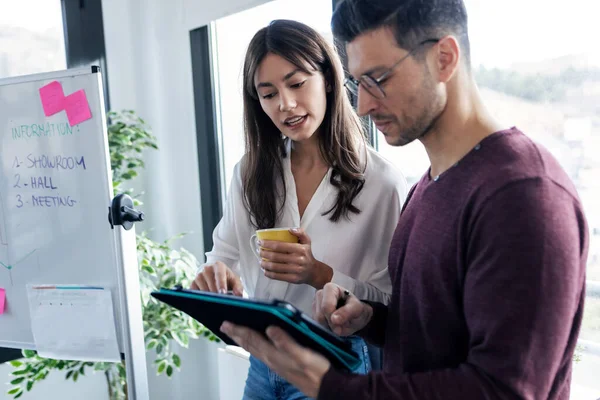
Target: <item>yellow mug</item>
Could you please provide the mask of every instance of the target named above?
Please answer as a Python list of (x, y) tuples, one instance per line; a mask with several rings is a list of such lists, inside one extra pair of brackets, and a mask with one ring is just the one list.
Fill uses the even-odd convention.
[(258, 240), (262, 240), (277, 241), (289, 243), (298, 243), (299, 239), (288, 231), (293, 228), (272, 228), (268, 229), (257, 230), (256, 233), (251, 236), (250, 241), (250, 245), (258, 260), (261, 261), (261, 256), (260, 258), (259, 251)]

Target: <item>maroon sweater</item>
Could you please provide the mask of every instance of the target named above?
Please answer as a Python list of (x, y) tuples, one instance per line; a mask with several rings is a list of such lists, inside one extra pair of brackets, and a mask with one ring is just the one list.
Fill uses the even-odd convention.
[(319, 399), (332, 399), (569, 399), (572, 358), (582, 318), (588, 233), (582, 207), (573, 184), (553, 157), (515, 128), (488, 136), (456, 165), (434, 180), (427, 173), (414, 188), (402, 214), (391, 245), (388, 263), (394, 291), (389, 306), (374, 305), (374, 318), (362, 333), (365, 338), (384, 347), (384, 371), (363, 375), (352, 375), (330, 369), (323, 379)]

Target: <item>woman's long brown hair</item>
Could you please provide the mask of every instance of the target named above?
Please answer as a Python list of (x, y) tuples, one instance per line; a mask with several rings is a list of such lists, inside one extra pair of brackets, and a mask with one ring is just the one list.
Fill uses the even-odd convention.
[(255, 71), (268, 53), (280, 56), (307, 74), (315, 73), (306, 69), (305, 62), (317, 71), (321, 71), (331, 89), (327, 94), (327, 110), (319, 133), (320, 152), (332, 170), (330, 182), (338, 191), (336, 203), (323, 215), (330, 214), (330, 220), (336, 222), (343, 217), (349, 218), (350, 213), (361, 213), (352, 202), (364, 186), (364, 167), (361, 163), (359, 151), (365, 142), (363, 128), (349, 101), (343, 83), (343, 69), (340, 59), (331, 45), (315, 30), (299, 22), (288, 20), (275, 20), (255, 34), (249, 45), (245, 59), (243, 77), (244, 124), (246, 144), (246, 154), (242, 167), (243, 197), (251, 218), (251, 223), (258, 229), (274, 228), (278, 223), (286, 198), (286, 190), (282, 159), (286, 154), (285, 140), (281, 133), (262, 109), (254, 83)]

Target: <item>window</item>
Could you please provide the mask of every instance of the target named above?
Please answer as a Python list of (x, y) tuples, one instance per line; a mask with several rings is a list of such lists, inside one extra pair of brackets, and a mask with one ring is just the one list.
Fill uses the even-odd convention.
[[(600, 397), (600, 383), (596, 375), (600, 368), (600, 206), (600, 159), (596, 155), (600, 149), (600, 58), (595, 51), (595, 39), (600, 31), (590, 32), (591, 27), (597, 27), (594, 11), (587, 0), (572, 0), (567, 7), (538, 0), (509, 0), (500, 3), (465, 0), (469, 14), (473, 67), (484, 101), (497, 118), (510, 126), (516, 126), (552, 152), (575, 182), (584, 205), (590, 228), (590, 247), (587, 272), (588, 284), (585, 315), (580, 335), (581, 347), (578, 352), (581, 360), (576, 364), (573, 380), (572, 399), (592, 400)], [(244, 153), (242, 114), (242, 65), (247, 46), (254, 33), (275, 18), (288, 18), (305, 22), (330, 38), (331, 2), (322, 0), (305, 0), (302, 8), (294, 7), (296, 0), (277, 0), (216, 21), (212, 30), (216, 38), (214, 68), (217, 73), (216, 84), (219, 91), (218, 102), (221, 113), (220, 129), (221, 137), (220, 151), (223, 156), (224, 188), (229, 186), (235, 165)], [(379, 132), (374, 142), (381, 153), (400, 168), (411, 185), (418, 181), (430, 165), (422, 144), (415, 143), (402, 147), (390, 147)], [(543, 18), (532, 18), (542, 10)]]
[(66, 69), (66, 62), (63, 29), (63, 20), (60, 0), (22, 0), (6, 2), (0, 14), (0, 78), (43, 72)]
[[(597, 374), (600, 368), (600, 159), (597, 155), (600, 151), (600, 60), (595, 49), (595, 39), (600, 32), (590, 3), (585, 0), (575, 0), (568, 3), (568, 8), (561, 3), (542, 2), (537, 0), (493, 2), (466, 0), (470, 24), (470, 35), (474, 73), (484, 100), (491, 112), (508, 127), (515, 126), (551, 151), (574, 181), (584, 206), (590, 229), (590, 247), (587, 273), (588, 285), (584, 319), (580, 336), (582, 346), (581, 359), (575, 366), (572, 399), (597, 399), (600, 395), (600, 385)], [(413, 143), (401, 148), (389, 146), (378, 132), (378, 150), (403, 170), (410, 184), (416, 183), (429, 167), (429, 161), (421, 143)], [(533, 18), (543, 10), (543, 18)]]
[(219, 91), (217, 98), (221, 112), (221, 151), (224, 167), (224, 187), (228, 188), (232, 177), (235, 164), (240, 160), (244, 152), (242, 85), (243, 62), (248, 44), (256, 32), (275, 19), (292, 19), (305, 23), (318, 31), (333, 42), (330, 25), (332, 13), (332, 2), (325, 0), (306, 0), (302, 2), (303, 7), (298, 7), (298, 0), (278, 0), (217, 20), (214, 25), (214, 34), (216, 35), (215, 64), (214, 70), (218, 72), (217, 82)]

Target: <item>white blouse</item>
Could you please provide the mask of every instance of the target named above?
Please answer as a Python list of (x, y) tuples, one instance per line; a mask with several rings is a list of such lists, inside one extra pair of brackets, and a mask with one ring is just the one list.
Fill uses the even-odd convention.
[[(399, 170), (370, 147), (367, 151), (367, 164), (364, 176), (365, 184), (352, 203), (362, 212), (349, 214), (350, 219), (342, 217), (336, 222), (329, 221), (329, 214), (322, 216), (336, 202), (337, 190), (330, 184), (331, 168), (326, 174), (300, 218), (295, 182), (292, 174), (289, 154), (290, 148), (288, 143), (288, 156), (283, 159), (283, 167), (286, 190), (286, 201), (277, 227), (302, 227), (309, 236), (314, 257), (335, 270), (331, 281), (349, 290), (361, 299), (388, 303), (392, 289), (387, 267), (389, 246), (399, 218), (401, 207), (407, 195), (407, 182)], [(242, 197), (241, 161), (235, 167), (223, 216), (213, 233), (213, 249), (206, 253), (206, 263), (200, 266), (199, 271), (205, 266), (220, 261), (224, 263), (240, 276), (248, 297), (266, 300), (279, 299), (286, 301), (312, 316), (312, 304), (316, 289), (307, 284), (294, 284), (270, 279), (264, 276), (257, 258), (250, 245), (250, 238), (255, 233)]]

